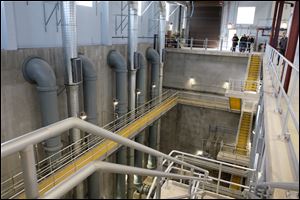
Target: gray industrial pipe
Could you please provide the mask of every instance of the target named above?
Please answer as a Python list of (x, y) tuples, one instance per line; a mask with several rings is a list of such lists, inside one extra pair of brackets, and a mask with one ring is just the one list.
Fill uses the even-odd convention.
[[(116, 73), (116, 97), (118, 101), (118, 103), (116, 111), (118, 115), (119, 118), (128, 112), (128, 95), (127, 90), (127, 69), (125, 60), (122, 55), (115, 50), (113, 50), (109, 52), (107, 60), (108, 60), (108, 64), (111, 68), (112, 66)], [(124, 199), (125, 197), (125, 175), (117, 174), (117, 175), (116, 198), (120, 199)], [(122, 164), (126, 165), (127, 163), (127, 156), (126, 147), (122, 146), (119, 150), (116, 155), (118, 164)]]
[[(60, 1), (61, 11), (61, 19), (62, 37), (63, 51), (65, 66), (65, 82), (67, 94), (68, 108), (68, 115), (71, 117), (79, 117), (79, 86), (82, 81), (82, 68), (81, 63), (77, 53), (77, 34), (76, 11), (76, 1)], [(81, 139), (81, 133), (79, 129), (70, 129), (70, 143), (75, 143), (73, 146), (73, 150), (76, 150), (73, 155), (75, 156), (80, 153), (81, 145), (77, 141)], [(84, 185), (81, 183), (76, 187), (75, 192), (75, 198), (84, 198)]]
[[(137, 91), (140, 93), (137, 93), (137, 107), (141, 106), (141, 105), (145, 104), (146, 85), (147, 77), (147, 69), (145, 61), (145, 59), (142, 53), (138, 52), (137, 51), (138, 61), (137, 81)], [(141, 168), (143, 167), (142, 163), (143, 163), (144, 154), (142, 152), (135, 150), (134, 166), (137, 167)], [(142, 131), (135, 139), (137, 143), (143, 144), (144, 142), (145, 131)], [(134, 179), (134, 183), (138, 189), (140, 186), (142, 186), (142, 177), (140, 176), (136, 176), (135, 174)]]
[(146, 57), (149, 62), (150, 62), (151, 66), (151, 98), (154, 98), (158, 96), (159, 94), (159, 69), (160, 63), (159, 59), (160, 59), (159, 55), (156, 50), (152, 49), (154, 48), (149, 47), (146, 52)]
[[(91, 60), (87, 57), (83, 55), (78, 55), (81, 59), (82, 63), (83, 81), (83, 89), (84, 105), (84, 109), (86, 113), (87, 117), (86, 121), (87, 121), (96, 125), (97, 125), (97, 113), (96, 92), (96, 86), (97, 74), (94, 65)], [(99, 193), (99, 189), (100, 185), (99, 180), (99, 174), (100, 173), (96, 172), (92, 174), (92, 175), (88, 177), (88, 195), (89, 199), (98, 199), (100, 194)]]
[(83, 86), (84, 104), (84, 109), (86, 113), (87, 117), (86, 121), (91, 122), (89, 123), (97, 124), (97, 113), (96, 92), (96, 87), (97, 73), (95, 69), (94, 65), (91, 60), (87, 57), (83, 55), (79, 55), (82, 61), (83, 82)]
[[(158, 53), (151, 47), (147, 49), (146, 54), (147, 59), (151, 64), (151, 100), (159, 95), (159, 73), (160, 67), (159, 69), (160, 63), (160, 57)], [(149, 146), (154, 149), (157, 149), (157, 137), (158, 125), (158, 121), (155, 121), (149, 128)], [(147, 168), (152, 169), (156, 168), (156, 158), (150, 155), (149, 154)]]
[(136, 93), (136, 69), (134, 60), (135, 56), (135, 52), (137, 51), (137, 44), (138, 26), (138, 22), (137, 9), (138, 5), (137, 1), (128, 1), (128, 52), (127, 60), (129, 73), (129, 111), (134, 110), (135, 108), (135, 103), (136, 97), (135, 99)]
[[(41, 58), (37, 57), (28, 57), (24, 62), (22, 67), (23, 75), (26, 80), (32, 84), (36, 84), (38, 92), (40, 104), (40, 108), (42, 117), (42, 126), (46, 126), (55, 122), (59, 121), (58, 107), (57, 98), (57, 93), (56, 78), (53, 70), (47, 62)], [(60, 136), (56, 136), (45, 141), (44, 147), (46, 151), (47, 156), (50, 156), (59, 151), (62, 147), (61, 138)], [(60, 155), (56, 155), (53, 159), (55, 159)]]
[[(159, 52), (160, 60), (159, 58), (160, 63), (159, 78), (159, 90), (158, 94), (159, 96), (162, 95), (162, 91), (163, 75), (163, 66), (164, 68), (163, 59), (163, 54), (165, 46), (165, 37), (166, 19), (166, 2), (164, 1), (160, 1), (160, 6), (159, 25)], [(158, 150), (159, 150), (160, 146), (160, 118), (157, 123), (157, 126), (156, 131), (157, 129), (156, 139), (157, 143), (155, 148)], [(159, 102), (161, 102), (161, 98), (159, 98)]]
[[(128, 72), (129, 78), (129, 111), (131, 111), (135, 109), (136, 103), (136, 71), (135, 54), (137, 50), (138, 24), (138, 15), (137, 17), (138, 2), (136, 1), (128, 1), (128, 46), (127, 44), (128, 50), (128, 54), (127, 58), (128, 68), (129, 74)], [(127, 181), (127, 198), (132, 198), (133, 192), (134, 192), (133, 175), (129, 175)], [(128, 148), (128, 164), (132, 166), (134, 166), (134, 150), (130, 148)], [(134, 113), (132, 113), (132, 117), (134, 117)]]

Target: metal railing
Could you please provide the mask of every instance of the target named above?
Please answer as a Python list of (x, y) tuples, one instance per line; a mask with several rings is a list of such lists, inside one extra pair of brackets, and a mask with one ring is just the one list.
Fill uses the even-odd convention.
[[(238, 92), (242, 92), (240, 93), (246, 92), (250, 92), (259, 93), (260, 91), (261, 85), (261, 81), (243, 80), (241, 80), (229, 79), (229, 82), (226, 93), (227, 92), (231, 91)], [(254, 89), (254, 92), (253, 90), (249, 90), (248, 87), (250, 87)]]
[[(24, 175), (25, 188), (26, 196), (28, 197), (35, 198), (39, 196), (39, 191), (37, 185), (35, 163), (33, 150), (32, 145), (42, 141), (48, 138), (58, 135), (67, 130), (71, 128), (75, 127), (83, 131), (89, 132), (96, 135), (100, 136), (118, 143), (138, 150), (151, 155), (159, 157), (159, 160), (166, 159), (173, 162), (204, 172), (206, 178), (209, 172), (200, 168), (171, 157), (162, 153), (118, 135), (104, 129), (96, 126), (90, 123), (84, 121), (77, 118), (69, 118), (62, 121), (57, 122), (48, 126), (37, 130), (17, 138), (11, 141), (6, 142), (1, 144), (1, 159), (7, 156), (21, 151), (24, 156), (22, 156)], [(75, 169), (81, 169), (78, 165)]]
[[(65, 147), (61, 150), (50, 156), (36, 163), (38, 182), (42, 181), (67, 165), (71, 163), (76, 159), (100, 144), (105, 141), (102, 137), (91, 134), (88, 134), (76, 142)], [(177, 96), (178, 92), (167, 90), (160, 96), (156, 97), (142, 105), (111, 122), (104, 126), (103, 128), (109, 131), (116, 132), (121, 129), (125, 127), (129, 124), (134, 122), (153, 110), (157, 106)], [(24, 191), (23, 172), (20, 172), (1, 182), (1, 197), (6, 198), (14, 198)], [(161, 99), (162, 102), (160, 102), (160, 97)]]
[[(209, 50), (228, 51), (232, 51), (232, 42), (228, 42), (227, 38), (222, 38), (219, 40), (208, 40), (208, 38), (200, 39), (191, 38), (189, 39), (170, 37), (166, 37), (165, 42), (165, 46), (166, 48), (170, 47), (177, 48), (189, 48), (192, 50), (193, 48), (205, 50)], [(254, 44), (249, 42), (244, 42), (246, 46), (244, 52), (253, 52)], [(234, 52), (242, 52), (240, 47), (240, 45), (236, 46), (237, 50)], [(250, 45), (250, 49), (249, 51), (248, 45)]]
[[(282, 129), (280, 134), (284, 137), (288, 137), (288, 127), (295, 130), (299, 136), (299, 116), (296, 116), (295, 109), (292, 104), (293, 99), (295, 98), (295, 94), (299, 87), (299, 67), (292, 63), (288, 60), (275, 49), (268, 44), (265, 53), (264, 60), (268, 71), (269, 71), (272, 83), (274, 96), (277, 98), (276, 103), (276, 109), (281, 115)], [(289, 87), (288, 94), (285, 90), (284, 87), (288, 66), (290, 67), (293, 78), (289, 81), (291, 81)], [(289, 121), (290, 117), (292, 120), (290, 124)], [(299, 104), (299, 98), (298, 101), (296, 104)], [(293, 127), (289, 126), (292, 125)]]
[[(218, 171), (218, 177), (208, 176), (207, 181), (190, 181), (188, 184), (189, 191), (188, 193), (190, 198), (197, 198), (197, 193), (200, 194), (206, 189), (208, 185), (215, 184), (216, 186), (214, 193), (219, 194), (220, 192), (220, 183), (223, 183), (238, 186), (247, 190), (249, 190), (249, 186), (228, 181), (221, 178), (222, 170), (230, 168), (234, 171), (237, 170), (244, 172), (245, 176), (251, 177), (255, 176), (256, 169), (253, 169), (240, 166), (208, 158), (187, 153), (176, 150), (172, 150), (168, 155), (195, 165), (199, 166), (198, 160), (206, 163), (206, 166), (210, 166), (208, 165), (211, 164), (217, 165)], [(165, 159), (162, 164), (166, 166), (165, 172), (170, 172), (175, 170), (177, 174), (183, 174), (192, 173), (196, 176), (201, 177), (204, 175), (196, 171), (191, 171), (186, 169), (181, 165), (177, 166), (172, 162), (167, 162)], [(155, 188), (158, 184), (155, 176), (149, 191), (147, 195), (147, 199), (150, 199), (151, 197), (156, 198), (158, 197), (155, 192)], [(171, 180), (169, 179), (163, 179), (159, 184), (159, 188), (165, 181)], [(184, 183), (180, 179), (180, 183)], [(171, 198), (176, 198), (175, 196)], [(205, 167), (208, 168), (210, 167)]]
[(203, 39), (198, 39), (190, 38), (192, 39), (174, 38), (168, 38), (168, 36), (165, 40), (165, 46), (166, 48), (170, 47), (177, 48), (190, 48), (191, 50), (194, 48), (202, 49), (207, 50), (216, 50), (223, 51), (227, 49), (228, 47), (228, 43), (227, 41), (219, 40), (208, 40), (207, 38)]

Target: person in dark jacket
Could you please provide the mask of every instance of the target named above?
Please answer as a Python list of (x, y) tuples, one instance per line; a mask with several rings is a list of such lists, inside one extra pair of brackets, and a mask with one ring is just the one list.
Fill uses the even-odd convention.
[[(279, 45), (279, 53), (283, 55), (284, 57), (285, 55), (285, 53), (287, 45), (288, 37), (287, 39), (286, 34), (284, 31), (283, 36), (280, 40)], [(277, 65), (279, 64), (279, 60), (280, 58), (278, 55), (278, 60)]]
[(283, 33), (283, 37), (280, 39), (279, 46), (279, 52), (283, 55), (285, 55), (285, 53), (287, 45), (288, 38), (286, 37), (286, 33)]
[(245, 52), (247, 45), (247, 38), (245, 34), (240, 38), (239, 47), (239, 51), (241, 52)]
[(232, 52), (235, 52), (236, 48), (236, 47), (238, 44), (239, 39), (237, 35), (235, 33), (232, 39)]

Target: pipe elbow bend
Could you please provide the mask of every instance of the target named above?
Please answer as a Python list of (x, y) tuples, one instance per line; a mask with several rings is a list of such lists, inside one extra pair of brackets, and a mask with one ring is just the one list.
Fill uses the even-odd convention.
[(159, 64), (159, 55), (156, 50), (152, 49), (154, 48), (149, 47), (146, 52), (146, 54), (147, 60), (148, 60), (153, 64)]
[(79, 55), (80, 59), (81, 58), (83, 66), (82, 64), (82, 68), (83, 76), (84, 81), (92, 81), (97, 80), (97, 73), (94, 66), (93, 62), (86, 56), (82, 55)]
[(127, 72), (127, 70), (126, 63), (124, 58), (119, 52), (115, 50), (111, 50), (108, 55), (107, 59), (108, 63), (108, 65), (114, 68), (116, 72), (125, 72), (123, 73)]
[(143, 69), (146, 68), (145, 58), (143, 54), (141, 52), (137, 52), (139, 64), (139, 68)]
[(42, 91), (48, 91), (57, 90), (56, 81), (56, 77), (54, 72), (50, 65), (43, 59), (39, 57), (29, 57), (23, 62), (22, 69), (23, 75), (25, 79), (26, 80), (32, 84), (37, 84), (37, 88)]

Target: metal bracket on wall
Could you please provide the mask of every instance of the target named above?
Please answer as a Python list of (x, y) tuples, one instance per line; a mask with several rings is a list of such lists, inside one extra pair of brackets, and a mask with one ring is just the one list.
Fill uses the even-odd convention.
[(44, 28), (46, 33), (47, 31), (47, 25), (49, 24), (50, 20), (52, 17), (55, 11), (56, 26), (56, 30), (58, 33), (58, 28), (61, 22), (61, 18), (60, 16), (60, 20), (58, 16), (59, 10), (59, 3), (60, 2), (56, 1), (54, 6), (52, 10), (51, 11), (50, 15), (47, 18), (46, 8), (46, 4), (50, 3), (54, 3), (52, 2), (43, 1), (43, 8), (44, 24)]

